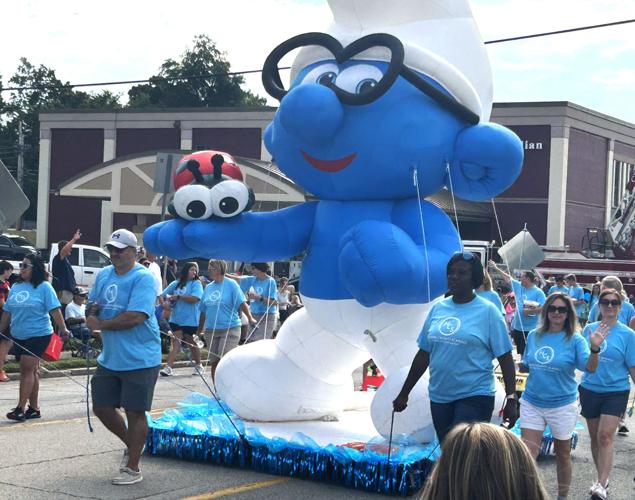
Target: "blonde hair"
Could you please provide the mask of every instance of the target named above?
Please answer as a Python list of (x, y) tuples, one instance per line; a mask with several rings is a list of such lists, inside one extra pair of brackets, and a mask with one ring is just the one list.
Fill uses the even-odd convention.
[(220, 274), (225, 275), (226, 273), (227, 266), (225, 261), (224, 260), (220, 260), (210, 259), (208, 263), (208, 267), (212, 266), (213, 267), (217, 268), (219, 270)]
[(600, 291), (607, 289), (613, 289), (619, 293), (622, 297), (626, 297), (626, 294), (624, 290), (623, 285), (620, 279), (616, 276), (606, 276), (601, 280)]
[(549, 497), (542, 483), (535, 463), (526, 447), (516, 435), (500, 427), (485, 423), (458, 424), (446, 437), (442, 447), (442, 454), (426, 483), (421, 499), (426, 500), (478, 500), (507, 499), (548, 500)]
[(492, 281), (490, 276), (487, 270), (485, 269), (484, 268), (483, 277), (483, 286), (485, 291), (491, 291), (492, 289)]

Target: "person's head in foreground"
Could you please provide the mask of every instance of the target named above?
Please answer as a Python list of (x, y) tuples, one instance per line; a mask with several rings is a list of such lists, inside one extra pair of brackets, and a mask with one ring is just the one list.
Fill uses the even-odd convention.
[(549, 498), (541, 480), (535, 463), (525, 446), (517, 436), (501, 427), (486, 423), (458, 424), (446, 437), (443, 443), (441, 456), (427, 481), (421, 499), (429, 500), (545, 500)]

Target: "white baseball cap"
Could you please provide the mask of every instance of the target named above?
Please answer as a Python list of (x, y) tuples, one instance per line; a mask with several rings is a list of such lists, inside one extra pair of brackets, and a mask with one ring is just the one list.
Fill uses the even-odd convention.
[(117, 248), (122, 249), (128, 247), (132, 247), (137, 248), (138, 244), (136, 236), (131, 231), (124, 229), (119, 229), (111, 234), (109, 241), (105, 243), (105, 246), (113, 246)]

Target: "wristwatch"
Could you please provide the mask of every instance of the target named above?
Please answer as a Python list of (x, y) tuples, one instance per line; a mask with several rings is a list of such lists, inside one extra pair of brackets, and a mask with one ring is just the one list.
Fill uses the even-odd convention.
[(517, 395), (515, 393), (513, 394), (506, 395), (506, 398), (504, 399), (508, 400), (513, 399), (517, 399)]
[(590, 352), (594, 354), (599, 354), (601, 350), (600, 348), (597, 348), (597, 350), (595, 350), (592, 348), (591, 347)]

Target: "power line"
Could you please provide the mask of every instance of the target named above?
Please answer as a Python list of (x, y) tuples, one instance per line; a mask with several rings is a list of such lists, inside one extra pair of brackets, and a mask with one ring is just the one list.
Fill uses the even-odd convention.
[[(117, 81), (89, 83), (70, 84), (55, 86), (32, 86), (0, 88), (0, 92), (11, 91), (37, 90), (58, 89), (67, 89), (103, 86), (125, 85), (145, 83), (150, 83), (154, 81), (170, 81), (207, 79), (226, 76), (234, 76), (261, 73), (261, 69), (256, 70), (251, 70), (219, 73), (215, 73), (204, 75), (189, 75), (177, 77), (154, 77), (150, 79), (125, 80)], [(635, 19), (624, 20), (608, 23), (584, 26), (560, 30), (500, 39), (485, 41), (484, 44), (494, 44), (521, 40), (576, 32), (581, 31), (634, 23)], [(291, 68), (287, 66), (278, 68), (283, 71)]]

